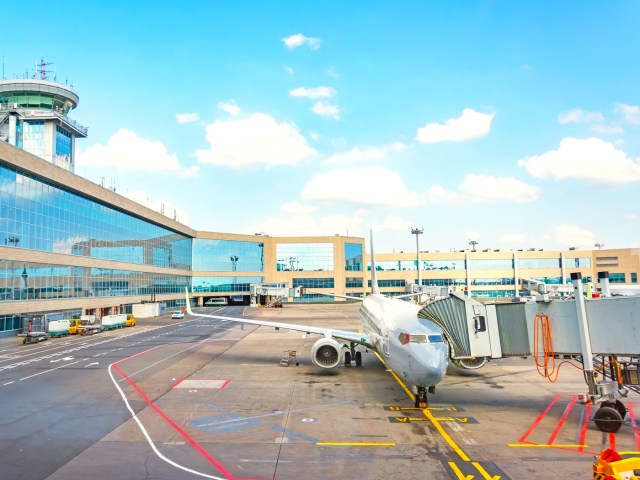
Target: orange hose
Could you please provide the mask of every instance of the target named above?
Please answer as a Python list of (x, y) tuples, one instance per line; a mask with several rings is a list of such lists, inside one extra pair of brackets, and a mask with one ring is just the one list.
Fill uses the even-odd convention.
[[(547, 378), (550, 382), (555, 383), (558, 379), (561, 366), (566, 363), (583, 371), (583, 368), (567, 360), (564, 360), (556, 365), (555, 353), (553, 349), (553, 344), (549, 318), (546, 314), (538, 313), (534, 319), (534, 343), (533, 354), (537, 371), (542, 377)], [(541, 363), (539, 357), (539, 336), (542, 336), (543, 359)]]

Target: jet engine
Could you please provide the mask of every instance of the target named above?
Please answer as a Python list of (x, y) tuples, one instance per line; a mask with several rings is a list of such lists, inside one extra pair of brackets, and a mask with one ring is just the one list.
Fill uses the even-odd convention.
[(468, 358), (454, 359), (453, 362), (458, 368), (473, 370), (478, 369), (484, 366), (487, 362), (487, 358), (483, 357), (471, 357), (473, 358)]
[(315, 342), (311, 351), (311, 358), (314, 364), (323, 368), (333, 368), (340, 364), (342, 357), (341, 346), (337, 341), (332, 338), (322, 338)]

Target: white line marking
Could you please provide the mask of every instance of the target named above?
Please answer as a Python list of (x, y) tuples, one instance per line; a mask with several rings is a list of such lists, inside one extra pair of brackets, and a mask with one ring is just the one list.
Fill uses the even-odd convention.
[(65, 364), (58, 367), (41, 372), (38, 373), (33, 375), (21, 378), (18, 380), (20, 381), (35, 377), (58, 369), (63, 368), (69, 365), (76, 364), (74, 363), (78, 363), (82, 360), (78, 360), (78, 361), (70, 363)]
[(112, 364), (110, 364), (108, 368), (109, 375), (113, 383), (119, 392), (129, 411), (153, 450), (159, 458), (179, 469), (207, 478), (218, 480), (226, 480), (222, 477), (218, 477), (210, 475), (188, 468), (177, 463), (164, 456), (156, 447), (145, 428), (132, 409), (124, 393), (113, 376), (112, 371)]
[(3, 384), (4, 385), (9, 385), (15, 382), (16, 381), (12, 381), (8, 382)]
[(89, 364), (88, 364), (84, 366), (84, 368), (94, 365), (99, 365), (99, 362), (94, 362)]

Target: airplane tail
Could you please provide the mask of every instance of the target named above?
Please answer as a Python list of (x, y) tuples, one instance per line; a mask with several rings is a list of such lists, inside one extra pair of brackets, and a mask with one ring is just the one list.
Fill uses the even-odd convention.
[(185, 287), (185, 304), (187, 312), (189, 315), (193, 316), (194, 314), (191, 309), (190, 299), (189, 296), (188, 287)]
[(373, 234), (371, 229), (370, 232), (370, 239), (371, 261), (371, 276), (372, 294), (380, 294), (379, 285), (378, 287), (376, 268), (374, 255), (373, 238)]

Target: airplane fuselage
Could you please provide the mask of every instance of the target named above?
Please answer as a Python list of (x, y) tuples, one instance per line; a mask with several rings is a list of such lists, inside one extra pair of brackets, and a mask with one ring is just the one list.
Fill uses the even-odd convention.
[(360, 317), (365, 333), (369, 336), (370, 342), (391, 369), (404, 380), (416, 387), (431, 387), (439, 383), (445, 375), (448, 363), (448, 345), (444, 341), (441, 329), (430, 321), (418, 318), (418, 313), (421, 307), (404, 301), (385, 297), (379, 294), (371, 294), (364, 299), (360, 311)]

